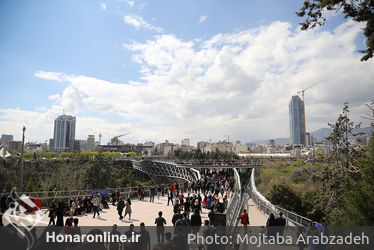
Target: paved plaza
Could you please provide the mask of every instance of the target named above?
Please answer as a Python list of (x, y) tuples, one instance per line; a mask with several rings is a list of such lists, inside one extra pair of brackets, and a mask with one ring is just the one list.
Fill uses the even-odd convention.
[[(85, 215), (74, 216), (74, 218), (79, 218), (79, 226), (111, 226), (116, 223), (119, 226), (127, 226), (131, 224), (138, 226), (142, 222), (144, 222), (146, 226), (153, 226), (159, 211), (163, 211), (163, 216), (167, 222), (167, 226), (172, 226), (173, 209), (172, 205), (167, 206), (167, 198), (165, 195), (158, 200), (156, 196), (154, 203), (150, 202), (148, 197), (141, 201), (137, 200), (132, 200), (132, 206), (131, 204), (132, 212), (131, 219), (128, 218), (128, 214), (123, 220), (119, 220), (117, 209), (117, 207), (109, 203), (109, 209), (103, 209), (100, 212), (100, 217), (93, 218), (93, 213), (83, 214)], [(263, 226), (266, 224), (267, 216), (262, 213), (257, 207), (252, 200), (249, 200), (248, 205), (248, 209), (251, 226)], [(24, 216), (20, 218), (13, 218), (12, 221), (18, 225), (31, 225), (32, 222), (28, 221)], [(41, 221), (36, 225), (40, 226), (44, 226), (48, 224), (49, 221), (48, 212)], [(201, 216), (203, 221), (208, 219), (208, 214), (209, 210), (203, 209)], [(36, 215), (27, 214), (34, 218), (36, 218)], [(7, 220), (3, 219), (5, 225), (8, 224)], [(43, 209), (44, 213), (47, 210)], [(67, 217), (64, 217), (64, 222), (65, 220)]]

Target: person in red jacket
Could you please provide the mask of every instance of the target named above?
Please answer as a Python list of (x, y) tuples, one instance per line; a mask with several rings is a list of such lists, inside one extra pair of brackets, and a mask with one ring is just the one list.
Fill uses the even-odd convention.
[(241, 224), (245, 227), (247, 227), (249, 224), (249, 216), (246, 209), (244, 209), (242, 214), (241, 215), (240, 220), (241, 218)]
[(173, 184), (172, 185), (171, 183), (170, 188), (173, 194), (175, 193), (175, 188)]

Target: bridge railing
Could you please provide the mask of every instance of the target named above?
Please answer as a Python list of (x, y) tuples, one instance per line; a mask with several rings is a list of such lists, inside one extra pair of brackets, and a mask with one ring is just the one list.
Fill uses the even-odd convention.
[(287, 225), (291, 227), (300, 226), (305, 228), (309, 227), (312, 221), (309, 219), (305, 217), (299, 215), (295, 213), (274, 205), (263, 196), (257, 189), (255, 183), (254, 175), (255, 169), (252, 169), (251, 179), (251, 183), (249, 191), (252, 198), (260, 210), (264, 213), (268, 215), (272, 213), (275, 215), (282, 213), (285, 218), (287, 222)]
[(129, 158), (117, 158), (114, 160), (119, 161), (124, 160), (140, 162), (145, 161), (151, 161), (165, 163), (181, 165), (192, 165), (211, 166), (209, 165), (218, 166), (227, 166), (225, 165), (234, 166), (247, 165), (258, 166), (262, 166), (262, 162), (261, 159), (256, 158), (246, 159), (173, 159), (163, 158), (152, 157), (148, 158), (141, 159)]
[[(40, 200), (47, 200), (53, 198), (57, 199), (76, 198), (80, 198), (85, 196), (89, 196), (91, 195), (90, 191), (93, 190), (106, 190), (108, 191), (108, 195), (111, 196), (111, 192), (118, 189), (119, 190), (122, 197), (128, 197), (137, 194), (138, 188), (139, 187), (126, 187), (124, 188), (107, 188), (97, 189), (75, 190), (69, 190), (49, 191), (27, 192), (23, 192), (25, 195), (34, 197)], [(151, 186), (143, 186), (146, 195), (149, 191), (151, 187)]]
[(227, 207), (226, 212), (226, 226), (231, 228), (235, 228), (236, 227), (238, 223), (238, 219), (240, 215), (241, 209), (243, 205), (243, 197), (241, 183), (240, 176), (236, 168), (233, 168), (235, 185), (234, 192)]

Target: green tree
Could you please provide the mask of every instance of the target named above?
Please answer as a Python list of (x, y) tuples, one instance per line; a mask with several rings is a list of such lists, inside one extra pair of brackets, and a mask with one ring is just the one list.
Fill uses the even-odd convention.
[(295, 212), (300, 214), (303, 213), (302, 200), (301, 195), (300, 195), (293, 190), (290, 186), (283, 184), (279, 184), (277, 185), (273, 185), (273, 186), (269, 193), (268, 198), (271, 203), (279, 206), (287, 210)]
[(368, 145), (368, 149), (366, 153), (362, 158), (360, 166), (361, 167), (362, 175), (359, 181), (349, 181), (347, 187), (348, 192), (345, 199), (347, 206), (346, 213), (347, 211), (346, 221), (351, 225), (370, 226), (374, 226), (374, 159), (374, 135), (373, 133)]
[(297, 15), (301, 17), (306, 17), (305, 21), (301, 25), (301, 29), (304, 30), (312, 28), (319, 26), (324, 25), (326, 19), (325, 16), (327, 11), (342, 11), (345, 18), (351, 18), (357, 22), (366, 22), (366, 26), (364, 29), (364, 34), (366, 37), (366, 42), (367, 48), (359, 52), (366, 54), (361, 58), (361, 61), (366, 61), (373, 57), (374, 47), (374, 0), (352, 0), (348, 1), (344, 0), (306, 0), (303, 5), (299, 12), (296, 12)]
[(355, 126), (349, 119), (349, 110), (348, 103), (344, 103), (343, 111), (339, 116), (335, 124), (329, 124), (333, 131), (327, 138), (331, 146), (331, 152), (323, 159), (326, 164), (321, 175), (322, 187), (318, 201), (316, 205), (318, 209), (322, 210), (326, 216), (326, 220), (331, 224), (340, 225), (346, 224), (345, 211), (347, 203), (346, 200), (348, 182), (356, 182), (362, 177), (362, 171), (359, 166), (360, 160), (364, 151), (360, 148), (353, 146), (350, 141), (351, 138), (357, 135), (353, 133), (353, 129), (359, 127), (359, 125)]
[(90, 188), (103, 188), (108, 187), (108, 184), (112, 184), (110, 182), (111, 169), (112, 161), (106, 154), (100, 153), (92, 159), (90, 159), (90, 165), (91, 165), (87, 170), (85, 176), (85, 182), (87, 187)]

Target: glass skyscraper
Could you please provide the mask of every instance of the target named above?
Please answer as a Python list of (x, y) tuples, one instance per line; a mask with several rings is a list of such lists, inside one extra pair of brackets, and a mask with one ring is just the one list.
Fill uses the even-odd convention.
[(62, 115), (55, 119), (54, 128), (54, 151), (60, 152), (67, 151), (73, 151), (74, 149), (75, 134), (76, 122), (76, 117), (68, 115)]
[(305, 145), (306, 134), (305, 129), (305, 114), (304, 103), (300, 98), (299, 96), (292, 96), (291, 100), (289, 104), (289, 116), (290, 132), (290, 136), (292, 144), (300, 144)]

